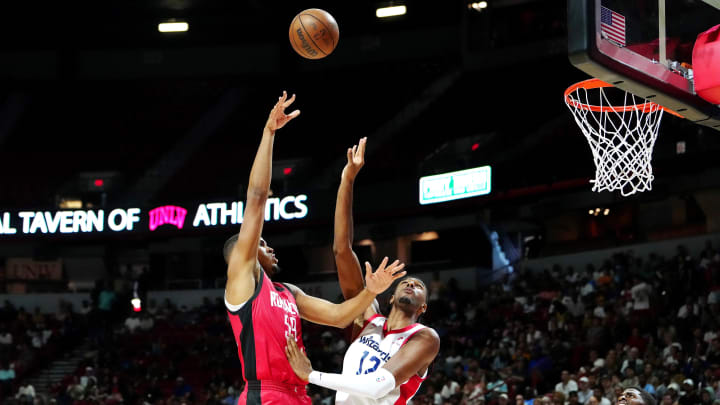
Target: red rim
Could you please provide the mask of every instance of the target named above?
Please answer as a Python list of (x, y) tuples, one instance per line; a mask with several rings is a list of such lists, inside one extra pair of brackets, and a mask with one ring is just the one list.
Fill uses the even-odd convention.
[(606, 87), (615, 87), (610, 84), (596, 78), (579, 82), (567, 88), (564, 94), (566, 103), (576, 108), (590, 111), (607, 113), (608, 112), (626, 112), (639, 110), (644, 113), (660, 109), (683, 119), (685, 117), (670, 109), (649, 101), (644, 103), (624, 106), (599, 106), (582, 103), (571, 98), (570, 94), (574, 92), (579, 88), (583, 88), (587, 90)]

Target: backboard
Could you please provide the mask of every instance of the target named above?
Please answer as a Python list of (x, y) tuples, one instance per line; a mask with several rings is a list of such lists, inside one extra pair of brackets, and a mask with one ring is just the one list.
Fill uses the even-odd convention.
[(588, 74), (629, 92), (676, 111), (685, 118), (698, 124), (720, 130), (720, 107), (702, 99), (695, 93), (692, 66), (692, 53), (696, 38), (701, 33), (720, 23), (720, 0), (568, 0), (568, 44), (569, 58), (572, 64)]

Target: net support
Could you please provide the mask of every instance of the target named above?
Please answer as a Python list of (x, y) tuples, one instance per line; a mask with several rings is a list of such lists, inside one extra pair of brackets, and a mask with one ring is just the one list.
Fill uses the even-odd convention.
[(658, 0), (658, 18), (659, 58), (659, 62), (667, 68), (669, 64), (667, 59), (666, 44), (666, 13), (665, 0)]

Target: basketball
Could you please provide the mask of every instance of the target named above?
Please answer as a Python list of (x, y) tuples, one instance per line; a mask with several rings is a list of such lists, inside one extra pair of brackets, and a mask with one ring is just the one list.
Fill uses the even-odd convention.
[(289, 39), (294, 50), (301, 56), (308, 59), (321, 59), (331, 54), (337, 45), (339, 38), (339, 30), (336, 22), (332, 15), (325, 11), (320, 9), (308, 9), (301, 12), (294, 17), (291, 23), (289, 31)]

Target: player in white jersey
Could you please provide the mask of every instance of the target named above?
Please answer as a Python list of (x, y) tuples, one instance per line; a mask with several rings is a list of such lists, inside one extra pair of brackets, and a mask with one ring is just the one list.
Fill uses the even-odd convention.
[[(314, 384), (338, 391), (335, 404), (340, 405), (383, 405), (404, 404), (415, 395), (421, 383), (427, 376), (428, 368), (439, 351), (440, 339), (433, 329), (417, 323), (417, 318), (427, 310), (427, 288), (421, 280), (410, 277), (400, 280), (390, 300), (391, 310), (387, 317), (380, 315), (376, 300), (354, 324), (352, 343), (345, 354), (342, 374), (332, 374), (313, 371), (309, 360), (293, 341), (289, 341), (286, 353), (293, 369), (300, 378)], [(364, 288), (360, 263), (352, 249), (352, 196), (354, 179), (364, 163), (366, 137), (357, 145), (347, 151), (348, 162), (343, 170), (336, 204), (334, 249), (341, 289), (346, 299), (353, 297)], [(366, 269), (371, 265), (365, 262)]]

